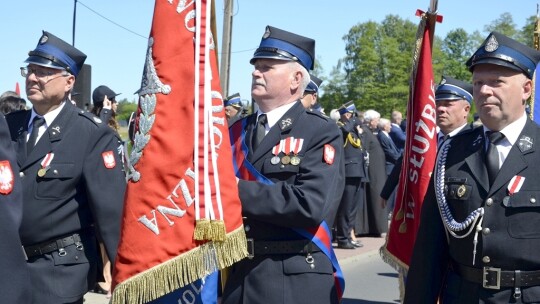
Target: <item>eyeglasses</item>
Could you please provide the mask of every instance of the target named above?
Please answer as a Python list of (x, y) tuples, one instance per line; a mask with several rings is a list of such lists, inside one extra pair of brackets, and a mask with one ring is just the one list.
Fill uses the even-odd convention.
[[(25, 78), (32, 74), (34, 74), (37, 78), (42, 79), (44, 79), (57, 74), (59, 70), (52, 71), (50, 70), (39, 68), (31, 67), (27, 66), (29, 67), (22, 67), (20, 68), (21, 74), (21, 76)], [(62, 72), (61, 70), (61, 75), (58, 77), (64, 76), (68, 76), (70, 75), (67, 71), (63, 70)], [(48, 80), (47, 78), (46, 81)]]

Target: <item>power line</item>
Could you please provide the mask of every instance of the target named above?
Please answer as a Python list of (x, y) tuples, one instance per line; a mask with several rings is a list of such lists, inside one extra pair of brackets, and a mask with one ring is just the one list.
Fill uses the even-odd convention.
[(115, 25), (133, 34), (141, 37), (146, 40), (149, 38), (146, 36), (141, 35), (119, 24), (106, 17), (89, 7), (85, 4), (78, 0), (77, 2), (95, 14), (106, 20)]

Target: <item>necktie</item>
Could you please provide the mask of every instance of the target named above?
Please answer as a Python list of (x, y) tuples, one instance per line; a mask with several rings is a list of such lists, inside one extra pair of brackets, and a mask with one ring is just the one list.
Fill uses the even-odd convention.
[(253, 145), (253, 150), (257, 150), (256, 149), (264, 138), (266, 130), (265, 129), (265, 125), (267, 121), (267, 119), (266, 114), (261, 114), (258, 118)]
[(39, 132), (39, 128), (45, 124), (45, 120), (43, 117), (35, 116), (32, 122), (32, 131), (27, 142), (27, 156), (31, 151), (35, 145), (38, 137)]
[(487, 152), (486, 157), (486, 163), (490, 185), (492, 184), (499, 170), (499, 158), (498, 151), (496, 147), (497, 143), (504, 138), (503, 133), (490, 131), (486, 133), (489, 139), (489, 143)]

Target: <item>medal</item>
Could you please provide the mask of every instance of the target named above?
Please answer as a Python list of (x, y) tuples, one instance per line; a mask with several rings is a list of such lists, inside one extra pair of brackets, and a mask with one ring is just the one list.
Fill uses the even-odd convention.
[(293, 138), (291, 137), (287, 137), (289, 138), (284, 139), (284, 147), (283, 151), (285, 155), (281, 159), (281, 163), (284, 165), (286, 165), (290, 163), (290, 156), (288, 156), (289, 152), (291, 151), (292, 141)]
[(291, 151), (293, 154), (290, 161), (291, 164), (296, 166), (300, 164), (300, 157), (297, 156), (300, 151), (301, 151), (303, 144), (304, 139), (298, 138), (300, 139), (294, 139), (293, 137), (292, 142), (292, 147)]
[(296, 156), (292, 156), (290, 159), (290, 162), (291, 164), (296, 166), (300, 164), (300, 158)]
[(40, 168), (38, 171), (37, 175), (40, 177), (46, 176), (45, 175), (47, 171), (47, 168)]
[(281, 151), (283, 144), (283, 140), (282, 140), (275, 146), (274, 146), (272, 150), (272, 154), (275, 155), (270, 159), (271, 164), (275, 165), (279, 163), (280, 161), (279, 154)]
[(50, 152), (52, 153), (49, 153), (45, 156), (40, 164), (41, 166), (37, 173), (38, 177), (42, 177), (45, 176), (49, 168), (49, 166), (52, 161), (54, 157), (54, 153)]
[(285, 165), (289, 164), (291, 160), (291, 158), (287, 155), (283, 156), (281, 159), (281, 163)]

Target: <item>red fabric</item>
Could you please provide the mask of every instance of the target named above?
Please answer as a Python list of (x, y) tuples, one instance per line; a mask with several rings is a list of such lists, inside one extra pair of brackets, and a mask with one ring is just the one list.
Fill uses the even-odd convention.
[[(212, 182), (210, 196), (214, 205), (216, 197), (220, 195), (222, 200), (226, 234), (242, 226), (241, 207), (231, 161), (232, 155), (228, 141), (229, 135), (221, 98), (212, 98), (212, 105), (220, 110), (206, 115), (203, 108), (194, 109), (195, 94), (199, 95), (202, 104), (206, 94), (195, 87), (195, 61), (200, 59), (195, 57), (195, 34), (194, 30), (196, 22), (194, 18), (195, 2), (190, 2), (183, 11), (178, 12), (178, 1), (156, 1), (150, 36), (153, 40), (151, 63), (147, 62), (145, 70), (149, 74), (148, 67), (152, 62), (161, 84), (171, 86), (170, 94), (156, 93), (155, 119), (149, 133), (149, 141), (142, 151), (142, 156), (134, 166), (141, 176), (138, 182), (130, 180), (127, 187), (120, 242), (116, 259), (113, 280), (114, 286), (142, 272), (190, 251), (205, 242), (194, 240), (195, 216), (195, 203), (185, 199), (181, 186), (182, 180), (189, 190), (189, 197), (195, 198), (195, 186), (196, 180), (188, 176), (188, 171), (196, 172), (194, 165), (194, 150), (202, 151), (204, 134), (202, 129), (195, 135), (195, 111), (199, 112), (199, 127), (204, 124), (203, 118), (210, 126), (208, 138), (213, 136), (217, 144), (222, 143), (216, 148), (217, 170), (212, 170), (211, 156), (208, 163), (200, 163), (199, 168), (210, 167), (210, 175), (219, 173), (220, 194), (216, 193), (216, 185)], [(201, 70), (201, 83), (211, 83), (212, 92), (221, 92), (215, 50), (210, 49), (210, 61), (212, 69), (212, 79), (207, 79)], [(186, 211), (182, 216), (161, 213), (157, 206)], [(143, 216), (157, 224), (158, 234), (141, 223)], [(145, 96), (141, 95), (137, 117), (138, 133), (143, 129), (139, 123), (143, 120), (141, 106)], [(206, 1), (202, 1), (202, 25), (206, 22)], [(204, 196), (204, 186), (199, 191), (202, 205)], [(143, 90), (149, 77), (143, 80)], [(199, 139), (199, 146), (195, 146), (195, 138)], [(221, 219), (215, 206), (216, 218)], [(205, 217), (202, 208), (200, 217)], [(198, 184), (203, 185), (205, 180), (201, 180)], [(216, 119), (225, 123), (215, 123)], [(222, 134), (221, 138), (215, 134)]]
[(431, 52), (430, 29), (426, 23), (421, 47), (416, 76), (413, 80), (407, 111), (408, 115), (406, 132), (407, 138), (399, 184), (396, 194), (396, 200), (394, 208), (386, 247), (389, 252), (403, 264), (409, 265), (416, 236), (419, 226), (421, 208), (429, 183), (435, 162), (437, 133), (436, 131), (434, 87)]

